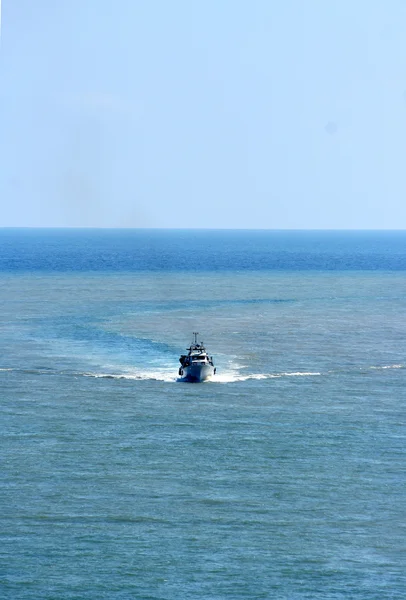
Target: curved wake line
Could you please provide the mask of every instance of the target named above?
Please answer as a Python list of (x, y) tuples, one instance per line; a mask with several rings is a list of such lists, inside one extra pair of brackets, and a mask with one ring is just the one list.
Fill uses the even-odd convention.
[[(125, 380), (132, 381), (152, 381), (172, 383), (185, 381), (176, 375), (174, 370), (152, 370), (117, 372), (89, 371), (84, 372), (67, 370), (60, 371), (46, 368), (0, 368), (0, 373), (12, 372), (31, 375), (43, 375), (85, 377), (100, 379)], [(332, 375), (343, 371), (334, 369), (323, 372), (305, 372), (299, 371), (291, 372), (269, 373), (250, 373), (242, 374), (235, 370), (230, 370), (219, 373), (208, 379), (206, 383), (233, 383), (254, 380), (258, 381), (291, 377), (316, 377)], [(353, 372), (361, 371), (365, 373), (365, 369), (374, 371), (378, 371), (396, 369), (406, 369), (406, 364), (395, 364), (391, 365), (377, 365), (366, 367), (354, 367), (347, 370)]]
[(375, 370), (395, 369), (401, 369), (405, 368), (405, 365), (401, 364), (394, 364), (396, 365), (378, 366), (371, 366), (370, 369)]
[(153, 372), (143, 372), (131, 374), (129, 373), (124, 374), (106, 373), (100, 373), (86, 372), (76, 375), (81, 375), (85, 377), (102, 378), (106, 379), (125, 380), (148, 380), (153, 381), (176, 382), (178, 378), (167, 373)]
[[(325, 375), (332, 375), (338, 371), (330, 370), (325, 372), (306, 372), (300, 371), (272, 373), (250, 373), (242, 374), (236, 371), (226, 371), (215, 375), (208, 379), (205, 383), (229, 383), (242, 382), (252, 380), (264, 380), (277, 379), (291, 377), (319, 377)], [(87, 377), (101, 378), (121, 380), (150, 381), (158, 381), (172, 383), (185, 381), (174, 375), (172, 371), (157, 371), (147, 371), (120, 373), (103, 373), (87, 372), (75, 375), (81, 375)], [(402, 364), (374, 366), (367, 367), (371, 370), (404, 369), (406, 365)]]
[[(252, 380), (265, 380), (275, 378), (303, 376), (321, 376), (320, 372), (311, 372), (273, 373), (264, 374), (258, 373), (241, 375), (234, 372), (228, 372), (215, 375), (208, 379), (207, 382), (216, 383), (228, 383)], [(142, 372), (131, 374), (98, 373), (86, 372), (81, 375), (88, 377), (112, 379), (137, 380), (150, 380), (170, 382), (182, 382), (183, 379), (173, 376), (167, 373), (163, 373), (159, 372)]]
[(234, 373), (230, 373), (220, 374), (213, 377), (212, 381), (222, 383), (227, 383), (251, 380), (265, 380), (277, 378), (290, 377), (317, 376), (323, 375), (319, 372), (284, 372), (282, 373), (271, 373), (263, 374), (259, 373), (255, 374), (248, 374), (242, 375)]

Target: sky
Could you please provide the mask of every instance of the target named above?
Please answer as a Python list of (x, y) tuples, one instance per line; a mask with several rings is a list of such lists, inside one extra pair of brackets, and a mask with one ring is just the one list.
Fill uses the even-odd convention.
[(406, 229), (406, 2), (399, 0), (147, 0), (3, 0), (1, 17), (0, 140), (0, 226), (55, 227), (254, 228), (279, 229)]

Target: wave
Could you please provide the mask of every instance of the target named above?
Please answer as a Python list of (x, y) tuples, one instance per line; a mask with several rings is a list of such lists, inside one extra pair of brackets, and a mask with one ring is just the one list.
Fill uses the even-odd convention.
[[(275, 378), (305, 376), (321, 376), (320, 372), (299, 372), (273, 373), (264, 374), (260, 373), (242, 374), (234, 372), (224, 372), (226, 373), (217, 374), (209, 378), (206, 382), (217, 383), (229, 383), (253, 380), (263, 380)], [(147, 380), (171, 382), (182, 382), (183, 380), (166, 372), (154, 371), (146, 371), (134, 373), (121, 373), (117, 374), (111, 373), (99, 373), (89, 372), (83, 373), (83, 376), (90, 377), (123, 380)]]
[(87, 372), (81, 373), (82, 376), (87, 377), (111, 379), (122, 380), (150, 380), (155, 381), (174, 382), (178, 380), (178, 378), (166, 372), (154, 371), (144, 371), (146, 372), (128, 373), (109, 373), (101, 372), (103, 373)]
[[(179, 382), (184, 381), (176, 375), (174, 369), (166, 370), (162, 369), (129, 371), (115, 372), (113, 366), (111, 371), (92, 371), (56, 370), (44, 367), (40, 368), (0, 368), (0, 372), (16, 372), (21, 374), (84, 377), (88, 377), (98, 379), (105, 379), (139, 381), (152, 381), (172, 383)], [(219, 384), (242, 382), (252, 380), (267, 380), (291, 377), (318, 377), (324, 375), (331, 375), (342, 371), (330, 370), (325, 372), (301, 371), (270, 373), (241, 373), (242, 366), (234, 366), (209, 378), (206, 383), (221, 383)], [(395, 369), (406, 369), (406, 364), (394, 364), (392, 365), (373, 365), (365, 368), (375, 371)], [(354, 372), (360, 370), (364, 372), (365, 367), (354, 368), (349, 370)]]
[(371, 366), (370, 369), (375, 370), (397, 369), (401, 369), (405, 368), (405, 365), (401, 364), (393, 364), (395, 365), (377, 366)]
[(318, 372), (294, 372), (272, 373), (264, 373), (242, 374), (235, 373), (231, 372), (232, 373), (227, 373), (215, 375), (212, 379), (212, 381), (220, 383), (228, 383), (241, 381), (254, 380), (265, 380), (270, 379), (287, 377), (308, 376), (319, 376), (322, 374)]

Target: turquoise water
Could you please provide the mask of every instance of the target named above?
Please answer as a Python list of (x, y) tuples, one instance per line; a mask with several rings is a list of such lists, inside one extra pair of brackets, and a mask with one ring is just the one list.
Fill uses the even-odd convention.
[[(0, 363), (2, 484), (0, 490), (0, 597), (7, 599), (227, 599), (241, 598), (314, 599), (395, 599), (406, 597), (405, 317), (406, 233), (391, 233), (198, 232), (195, 246), (190, 244), (196, 232), (58, 232), (3, 230), (0, 234), (0, 335), (2, 354)], [(191, 331), (199, 331), (218, 368), (218, 376), (203, 385), (177, 382), (178, 358), (192, 339)]]

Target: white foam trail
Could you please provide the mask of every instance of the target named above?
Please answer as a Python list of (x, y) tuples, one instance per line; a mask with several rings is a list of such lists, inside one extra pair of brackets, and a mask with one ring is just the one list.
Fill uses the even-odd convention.
[(209, 380), (215, 383), (229, 383), (241, 381), (245, 381), (249, 379), (265, 379), (268, 377), (264, 374), (240, 374), (239, 371), (245, 368), (245, 364), (240, 364), (232, 360), (228, 361), (228, 368), (221, 369), (220, 372), (212, 376)]
[[(173, 383), (183, 381), (183, 379), (178, 377), (174, 368), (166, 369), (134, 371), (122, 367), (119, 372), (115, 372), (115, 367), (111, 365), (105, 365), (106, 371), (96, 372), (91, 371), (79, 373), (78, 371), (70, 373), (76, 376), (122, 380), (147, 381), (153, 381)], [(308, 377), (321, 376), (322, 372), (299, 372), (261, 373), (240, 373), (240, 369), (245, 367), (238, 365), (235, 365), (227, 370), (221, 371), (207, 380), (207, 382), (218, 383), (228, 383), (241, 382), (251, 380), (265, 380), (277, 378), (294, 377)], [(47, 374), (58, 374), (57, 371), (37, 369), (30, 370), (0, 367), (0, 372), (12, 372)], [(371, 370), (381, 370), (406, 369), (406, 364), (394, 364), (390, 365), (373, 366), (367, 367)], [(325, 373), (326, 375), (336, 372), (333, 370)]]
[(266, 379), (267, 377), (266, 375), (262, 374), (240, 375), (236, 373), (224, 373), (215, 375), (210, 379), (214, 382), (221, 383), (227, 383), (241, 381), (245, 381), (249, 379)]
[(244, 375), (231, 372), (231, 373), (218, 374), (213, 376), (212, 381), (220, 383), (228, 383), (241, 381), (254, 380), (264, 380), (269, 379), (286, 377), (307, 376), (319, 376), (322, 374), (318, 372), (295, 372), (273, 373), (264, 374), (260, 373), (252, 374), (246, 374)]
[(373, 366), (369, 368), (372, 369), (377, 370), (394, 369), (401, 369), (405, 367), (405, 365), (401, 364), (393, 364), (395, 365), (379, 366)]
[[(75, 372), (71, 374), (78, 376), (121, 380), (148, 381), (155, 381), (172, 383), (177, 382), (182, 382), (183, 380), (177, 376), (175, 369), (165, 370), (121, 371), (122, 372), (114, 372), (114, 366), (111, 371), (95, 372), (90, 371), (81, 373)], [(244, 367), (239, 367), (226, 371), (221, 371), (207, 380), (207, 382), (218, 383), (228, 383), (241, 382), (251, 380), (265, 380), (277, 378), (292, 377), (310, 377), (321, 376), (322, 372), (299, 372), (261, 373), (251, 373), (241, 374), (238, 370)], [(406, 369), (406, 364), (392, 364), (394, 365), (371, 366), (368, 368), (372, 370)], [(52, 374), (52, 371), (37, 370), (31, 371), (21, 370), (13, 368), (0, 368), (0, 372), (20, 371), (21, 373), (29, 372), (41, 374)], [(329, 371), (325, 374), (331, 374), (335, 371)]]
[(158, 372), (154, 371), (152, 372), (122, 373), (99, 373), (89, 372), (83, 373), (83, 376), (89, 377), (100, 378), (113, 379), (122, 380), (120, 379), (129, 380), (150, 380), (159, 381), (174, 382), (178, 379), (171, 374), (164, 372)]
[[(226, 383), (241, 382), (251, 380), (264, 380), (276, 378), (289, 377), (316, 376), (320, 376), (322, 373), (314, 372), (295, 372), (273, 373), (261, 373), (241, 374), (234, 372), (226, 372), (217, 374), (208, 379), (207, 382), (220, 383)], [(100, 372), (102, 373), (89, 372), (83, 373), (83, 376), (90, 377), (122, 380), (144, 380), (170, 382), (180, 382), (184, 380), (173, 375), (173, 372), (157, 371), (142, 371), (144, 372), (126, 373), (122, 373)]]
[(319, 372), (293, 372), (291, 373), (283, 373), (279, 375), (281, 376), (321, 376), (321, 373)]

